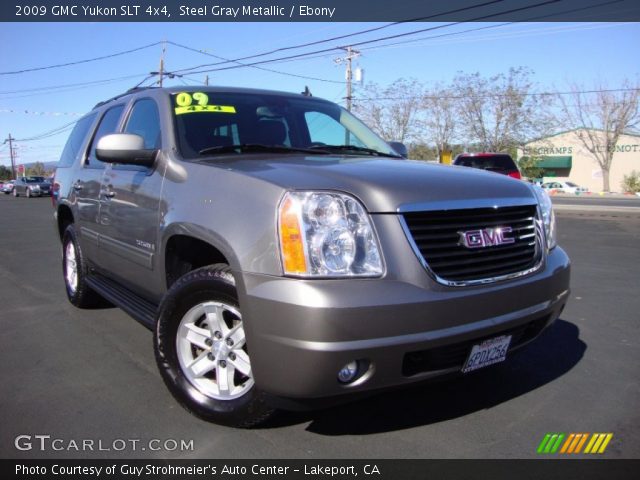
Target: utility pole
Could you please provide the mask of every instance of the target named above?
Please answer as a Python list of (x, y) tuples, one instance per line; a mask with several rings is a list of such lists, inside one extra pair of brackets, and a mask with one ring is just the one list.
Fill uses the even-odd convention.
[(166, 46), (165, 42), (163, 42), (162, 50), (161, 55), (159, 69), (159, 87), (163, 87), (164, 64), (164, 57)]
[(209, 84), (209, 77), (207, 74), (205, 77), (205, 83), (204, 81), (205, 86), (208, 86)]
[(9, 151), (10, 155), (12, 172), (12, 176), (15, 180), (16, 176), (15, 159), (15, 153), (13, 145), (14, 137), (13, 139), (10, 133), (8, 137), (3, 143), (9, 143)]
[(360, 53), (359, 51), (355, 50), (350, 46), (343, 48), (347, 53), (346, 56), (334, 60), (336, 64), (346, 63), (346, 73), (347, 91), (346, 102), (347, 110), (351, 112), (353, 98), (352, 91), (353, 70), (352, 69), (352, 60), (359, 57)]

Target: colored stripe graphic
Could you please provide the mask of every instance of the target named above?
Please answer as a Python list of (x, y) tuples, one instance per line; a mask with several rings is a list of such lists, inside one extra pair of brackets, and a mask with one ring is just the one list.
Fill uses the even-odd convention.
[(582, 453), (589, 454), (600, 454), (604, 453), (613, 436), (613, 433), (571, 433), (567, 434), (561, 433), (546, 433), (537, 449), (537, 454), (553, 454), (557, 453), (564, 454), (578, 454)]
[(586, 448), (584, 453), (595, 454), (602, 454), (606, 449), (613, 435), (612, 433), (594, 433)]
[(583, 446), (587, 439), (589, 435), (588, 433), (583, 433), (580, 441), (576, 447), (576, 450), (573, 452), (576, 453), (576, 454), (581, 452)]
[(541, 442), (538, 447), (537, 452), (539, 454), (543, 453), (547, 443), (548, 443), (549, 439), (551, 438), (552, 434), (547, 433)]
[(562, 442), (565, 437), (565, 433), (547, 433), (539, 445), (536, 453), (543, 454), (552, 454), (556, 453)]
[(562, 454), (566, 453), (570, 444), (571, 444), (575, 437), (575, 433), (571, 433), (567, 438), (560, 452)]

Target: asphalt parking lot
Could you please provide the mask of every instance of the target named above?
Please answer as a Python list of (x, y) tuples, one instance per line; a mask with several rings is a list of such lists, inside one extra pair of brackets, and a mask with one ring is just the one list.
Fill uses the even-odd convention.
[[(614, 436), (604, 456), (614, 458), (640, 458), (640, 215), (639, 211), (593, 212), (563, 210), (558, 213), (559, 241), (573, 261), (572, 295), (562, 317), (535, 342), (507, 362), (463, 378), (385, 394), (340, 407), (308, 413), (283, 414), (264, 428), (249, 431), (231, 429), (199, 421), (178, 406), (164, 387), (153, 358), (151, 333), (118, 309), (78, 310), (67, 303), (61, 273), (60, 245), (53, 231), (51, 201), (47, 198), (26, 199), (0, 195), (0, 379), (0, 458), (379, 458), (534, 458), (538, 445), (546, 432), (612, 432)], [(14, 444), (18, 435), (50, 435), (61, 450), (33, 441), (32, 449), (18, 450)], [(165, 440), (192, 441), (192, 449), (174, 450)], [(94, 450), (78, 451), (71, 446), (88, 439), (95, 441)], [(155, 451), (148, 448), (151, 439), (160, 440), (152, 445), (169, 447)], [(127, 447), (120, 452), (118, 440), (127, 440)]]

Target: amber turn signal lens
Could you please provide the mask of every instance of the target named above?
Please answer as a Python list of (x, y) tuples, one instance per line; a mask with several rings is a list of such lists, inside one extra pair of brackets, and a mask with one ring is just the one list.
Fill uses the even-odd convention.
[(279, 221), (280, 240), (284, 270), (286, 274), (303, 274), (307, 273), (307, 267), (304, 249), (301, 226), (299, 219), (299, 207), (298, 202), (290, 197), (286, 197), (280, 206)]

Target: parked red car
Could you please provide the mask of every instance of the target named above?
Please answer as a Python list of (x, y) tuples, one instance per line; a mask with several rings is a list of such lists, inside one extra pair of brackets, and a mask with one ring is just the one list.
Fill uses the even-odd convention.
[(521, 179), (521, 174), (515, 162), (509, 154), (501, 153), (460, 153), (454, 160), (453, 165), (463, 166), (481, 169), (506, 175), (517, 179)]

